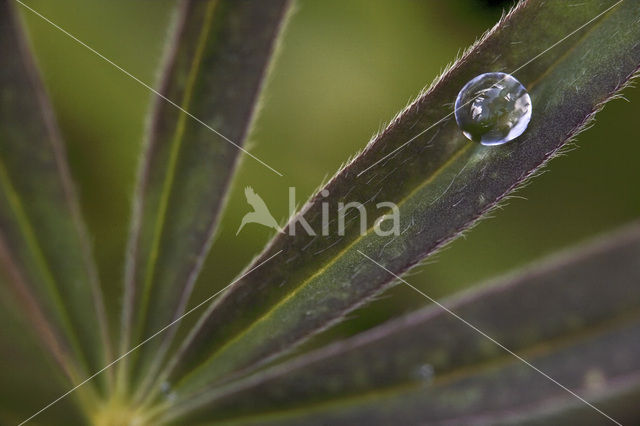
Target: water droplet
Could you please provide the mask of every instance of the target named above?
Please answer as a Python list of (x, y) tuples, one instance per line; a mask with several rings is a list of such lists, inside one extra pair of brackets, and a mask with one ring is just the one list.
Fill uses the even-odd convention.
[(428, 384), (433, 379), (434, 373), (434, 369), (432, 365), (428, 364), (424, 364), (416, 368), (413, 374), (414, 378), (426, 384)]
[(531, 99), (525, 88), (519, 81), (509, 74), (498, 72), (480, 74), (468, 82), (460, 91), (455, 102), (455, 117), (459, 127), (468, 139), (488, 146), (501, 145), (520, 136), (526, 129), (530, 121), (532, 110)]
[(584, 378), (584, 387), (589, 390), (593, 390), (594, 391), (603, 389), (607, 385), (607, 380), (603, 371), (599, 369), (595, 368), (591, 368), (585, 373)]
[(172, 390), (171, 384), (167, 381), (166, 381), (161, 384), (160, 389), (161, 392), (165, 397), (170, 402), (175, 400), (177, 396), (175, 392), (175, 391)]

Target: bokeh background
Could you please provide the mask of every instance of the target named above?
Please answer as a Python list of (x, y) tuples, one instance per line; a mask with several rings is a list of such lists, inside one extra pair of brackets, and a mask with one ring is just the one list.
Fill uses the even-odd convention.
[[(286, 175), (279, 178), (251, 159), (243, 158), (215, 243), (193, 295), (193, 304), (226, 285), (261, 249), (274, 233), (257, 225), (249, 225), (236, 237), (235, 232), (243, 215), (249, 210), (241, 190), (249, 184), (264, 198), (276, 218), (283, 221), (288, 217), (288, 186), (295, 186), (300, 204), (351, 155), (363, 148), (372, 135), (426, 85), (461, 51), (495, 23), (510, 1), (466, 0), (297, 0), (297, 10), (290, 21), (262, 98), (261, 112), (248, 141), (253, 153)], [(599, 116), (594, 127), (578, 136), (577, 149), (551, 162), (546, 173), (524, 188), (489, 219), (482, 222), (463, 239), (459, 239), (412, 274), (409, 282), (438, 299), (632, 220), (640, 215), (640, 144), (636, 126), (640, 117), (640, 89), (627, 89), (624, 94), (630, 103), (620, 100), (610, 103)], [(26, 23), (67, 144), (72, 172), (79, 188), (112, 318), (116, 321), (121, 299), (123, 266), (132, 191), (141, 144), (144, 119), (153, 94), (32, 14), (23, 12)], [(31, 0), (27, 3), (144, 81), (154, 84), (174, 0)], [(349, 335), (394, 316), (424, 306), (427, 301), (416, 298), (412, 291), (399, 285), (369, 306), (352, 314), (350, 319), (309, 344), (316, 345), (331, 338)]]

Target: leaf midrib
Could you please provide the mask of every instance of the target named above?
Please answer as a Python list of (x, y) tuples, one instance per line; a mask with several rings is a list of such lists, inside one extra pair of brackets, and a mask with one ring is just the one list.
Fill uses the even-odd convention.
[[(328, 262), (306, 279), (301, 282), (294, 290), (276, 303), (267, 311), (232, 338), (228, 340), (220, 347), (206, 360), (179, 381), (177, 385), (178, 387), (186, 382), (200, 371), (210, 365), (217, 356), (234, 343), (242, 339), (248, 333), (262, 322), (267, 320), (272, 314), (294, 297), (310, 283), (323, 274), (338, 261), (356, 245), (363, 239), (371, 234), (370, 231), (374, 225), (368, 227), (365, 234), (359, 235), (346, 247)], [(437, 169), (434, 174), (414, 189), (405, 197), (397, 203), (400, 208), (414, 193), (430, 183), (439, 176), (439, 174), (449, 163), (454, 161), (468, 150), (471, 145), (465, 145)]]

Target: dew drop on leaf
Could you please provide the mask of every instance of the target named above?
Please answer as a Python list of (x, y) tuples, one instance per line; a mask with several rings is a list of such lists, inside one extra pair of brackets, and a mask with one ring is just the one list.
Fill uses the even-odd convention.
[(161, 384), (160, 390), (161, 392), (165, 397), (170, 402), (175, 400), (177, 395), (176, 394), (172, 389), (171, 384), (166, 381)]
[(524, 86), (515, 78), (509, 74), (498, 72), (480, 74), (471, 80), (460, 90), (455, 103), (455, 117), (459, 127), (468, 139), (488, 146), (501, 145), (518, 137), (525, 131), (530, 121), (532, 110), (531, 99)]
[(423, 364), (416, 368), (413, 373), (413, 378), (425, 384), (427, 384), (431, 382), (433, 378), (434, 374), (434, 370), (432, 365), (428, 364)]

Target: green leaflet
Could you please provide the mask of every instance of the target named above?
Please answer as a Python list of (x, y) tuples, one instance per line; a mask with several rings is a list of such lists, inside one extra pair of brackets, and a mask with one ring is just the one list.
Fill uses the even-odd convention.
[[(166, 326), (182, 313), (212, 241), (219, 213), (224, 203), (227, 189), (240, 153), (239, 149), (158, 96), (153, 107), (138, 179), (129, 244), (129, 255), (125, 276), (125, 301), (121, 349), (122, 353)], [(160, 91), (165, 96), (236, 143), (242, 143), (250, 127), (257, 99), (275, 43), (288, 7), (287, 0), (264, 3), (222, 0), (181, 0), (177, 6), (173, 32), (168, 44)], [(121, 371), (126, 372), (127, 364), (135, 365), (135, 380), (153, 379), (176, 330), (172, 328), (125, 359)]]
[[(509, 362), (496, 366), (487, 366), (462, 377), (456, 377), (429, 385), (395, 389), (387, 393), (372, 393), (359, 398), (339, 400), (334, 403), (265, 414), (258, 417), (216, 422), (210, 416), (205, 424), (246, 425), (343, 425), (366, 424), (371, 425), (412, 424), (448, 425), (455, 424), (516, 425), (581, 424), (597, 425), (614, 423), (513, 357)], [(634, 322), (569, 346), (557, 348), (554, 352), (528, 356), (529, 360), (547, 374), (562, 381), (568, 388), (573, 389), (621, 424), (636, 424), (639, 418), (632, 408), (640, 393), (637, 362), (640, 351), (637, 336), (640, 329), (640, 320)]]
[(0, 73), (0, 252), (8, 282), (14, 288), (17, 302), (23, 306), (26, 315), (54, 357), (61, 365), (72, 383), (76, 383), (105, 364), (112, 358), (101, 293), (89, 243), (66, 162), (65, 152), (53, 113), (32, 58), (17, 14), (11, 1), (1, 0), (0, 5), (0, 56), (2, 60)]
[[(280, 250), (284, 253), (242, 280), (213, 304), (170, 365), (169, 383), (184, 400), (212, 385), (217, 386), (278, 356), (318, 331), (324, 329), (392, 283), (392, 277), (380, 273), (380, 268), (362, 257), (360, 250), (399, 275), (464, 231), (539, 168), (588, 123), (595, 112), (630, 79), (640, 64), (640, 28), (637, 24), (640, 3), (636, 1), (619, 2), (591, 0), (570, 8), (565, 1), (523, 2), (447, 71), (441, 78), (376, 136), (363, 152), (335, 176), (325, 188), (331, 194), (326, 198), (317, 194), (301, 212), (314, 229), (321, 230), (321, 204), (326, 201), (335, 212), (339, 202), (359, 201), (367, 207), (367, 232), (360, 237), (358, 221), (347, 221), (346, 234), (310, 237), (298, 225), (295, 236), (280, 233), (254, 262), (254, 266)], [(516, 77), (529, 89), (533, 102), (533, 116), (527, 131), (518, 140), (500, 147), (485, 147), (470, 143), (461, 135), (451, 114), (457, 92), (470, 79), (485, 71), (517, 71)], [(402, 235), (386, 237), (374, 234), (372, 226), (381, 213), (375, 205), (386, 200), (400, 205)]]

